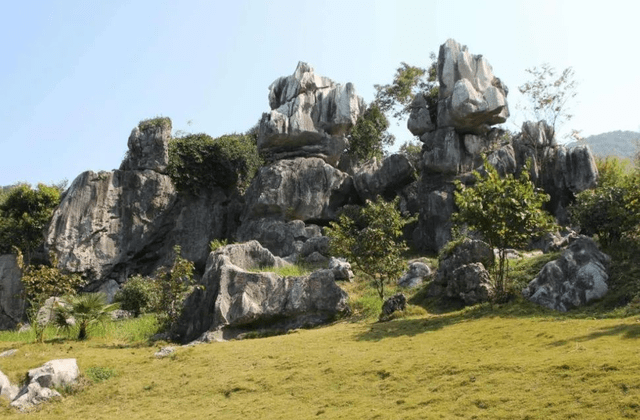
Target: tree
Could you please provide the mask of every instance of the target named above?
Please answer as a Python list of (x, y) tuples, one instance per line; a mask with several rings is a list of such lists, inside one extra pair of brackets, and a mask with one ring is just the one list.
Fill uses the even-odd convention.
[(75, 324), (78, 328), (78, 340), (83, 340), (87, 338), (89, 328), (99, 323), (104, 323), (110, 319), (110, 313), (119, 307), (119, 303), (107, 304), (105, 295), (101, 293), (86, 293), (82, 294), (65, 297), (64, 302), (58, 304), (55, 310), (55, 322), (57, 326), (67, 329), (73, 328), (74, 324), (69, 322), (70, 318), (74, 320)]
[(86, 283), (79, 275), (62, 273), (56, 266), (57, 262), (53, 253), (50, 257), (52, 266), (41, 265), (37, 266), (27, 265), (24, 262), (22, 252), (17, 248), (14, 249), (18, 266), (22, 271), (22, 275), (21, 280), (24, 286), (23, 297), (28, 305), (27, 310), (27, 316), (36, 336), (36, 340), (42, 342), (44, 338), (44, 330), (46, 329), (47, 323), (38, 319), (38, 314), (47, 299), (51, 297), (70, 296), (74, 295), (78, 289)]
[(50, 186), (40, 183), (36, 189), (32, 189), (29, 184), (20, 184), (6, 193), (0, 206), (0, 253), (13, 253), (13, 247), (17, 247), (23, 253), (27, 266), (31, 261), (32, 254), (44, 241), (44, 231), (51, 219), (54, 211), (60, 201), (61, 187), (55, 185)]
[(455, 202), (459, 210), (451, 216), (455, 226), (460, 228), (466, 225), (467, 229), (479, 232), (492, 248), (497, 248), (499, 252), (499, 263), (496, 269), (496, 291), (503, 294), (507, 291), (506, 266), (506, 249), (512, 247), (524, 247), (530, 239), (550, 231), (555, 224), (553, 218), (541, 208), (549, 199), (548, 195), (535, 188), (530, 179), (527, 164), (517, 179), (510, 173), (502, 179), (495, 168), (484, 158), (484, 176), (477, 171), (472, 172), (476, 183), (470, 187), (465, 187), (460, 181), (456, 181)]
[(329, 227), (325, 228), (325, 234), (331, 238), (330, 246), (331, 252), (334, 256), (344, 257), (369, 277), (380, 298), (384, 300), (384, 291), (385, 285), (401, 275), (404, 269), (404, 263), (401, 257), (401, 253), (408, 249), (401, 237), (403, 227), (411, 221), (404, 218), (397, 209), (398, 198), (391, 202), (385, 202), (379, 195), (375, 201), (368, 200), (363, 208), (347, 207), (339, 217), (338, 222), (331, 222)]
[(569, 111), (570, 105), (570, 101), (574, 99), (577, 94), (577, 83), (574, 79), (575, 73), (573, 69), (569, 67), (564, 70), (558, 75), (556, 69), (547, 63), (543, 63), (540, 67), (535, 67), (524, 70), (533, 77), (533, 80), (529, 81), (518, 87), (519, 91), (528, 98), (529, 104), (521, 107), (538, 121), (544, 120), (555, 129), (562, 125), (565, 122), (570, 120), (573, 116)]
[(374, 157), (382, 158), (385, 146), (393, 145), (394, 140), (394, 136), (387, 132), (389, 125), (388, 120), (375, 102), (368, 107), (363, 116), (359, 118), (356, 124), (352, 129), (349, 135), (349, 153), (356, 158), (362, 160), (370, 159)]
[(185, 299), (188, 294), (193, 291), (193, 283), (194, 263), (181, 256), (181, 246), (175, 245), (173, 249), (175, 255), (173, 265), (169, 268), (160, 270), (155, 280), (160, 283), (160, 293), (158, 313), (161, 322), (167, 328), (177, 321), (182, 312), (182, 306)]
[(410, 162), (414, 167), (417, 173), (420, 174), (421, 169), (422, 149), (422, 144), (419, 142), (415, 142), (407, 141), (401, 145), (399, 149), (399, 152), (407, 157)]

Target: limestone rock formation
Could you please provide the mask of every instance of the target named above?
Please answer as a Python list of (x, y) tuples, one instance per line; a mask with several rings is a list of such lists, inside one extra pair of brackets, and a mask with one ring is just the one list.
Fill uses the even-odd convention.
[(444, 297), (461, 299), (467, 306), (488, 300), (493, 292), (489, 275), (486, 269), (494, 264), (495, 257), (492, 249), (484, 242), (467, 238), (458, 244), (445, 256), (441, 257), (438, 270), (434, 279), (429, 285), (428, 294), (433, 297)]
[(10, 405), (15, 408), (21, 411), (28, 411), (32, 409), (36, 406), (46, 402), (52, 399), (61, 397), (60, 393), (47, 387), (43, 387), (37, 382), (33, 382), (24, 387), (19, 393), (15, 399), (13, 399)]
[(343, 280), (352, 281), (354, 274), (351, 269), (351, 264), (344, 259), (340, 258), (331, 257), (328, 264), (328, 268), (333, 272), (335, 280)]
[(206, 270), (201, 282), (204, 287), (196, 290), (185, 302), (183, 315), (176, 326), (175, 331), (178, 339), (184, 342), (192, 341), (205, 332), (219, 330), (233, 335), (234, 330), (251, 329), (257, 326), (289, 329), (309, 325), (317, 325), (328, 321), (337, 314), (348, 310), (347, 301), (347, 294), (336, 285), (332, 270), (318, 270), (305, 277), (282, 277), (272, 272), (257, 272), (248, 270), (271, 266), (280, 266), (288, 263), (272, 254), (255, 241), (242, 244), (228, 245), (210, 254)]
[(406, 307), (406, 303), (407, 301), (406, 296), (402, 293), (398, 293), (386, 299), (383, 303), (381, 318), (390, 316), (392, 314), (397, 311), (404, 311)]
[(4, 330), (11, 329), (24, 320), (25, 303), (21, 296), (23, 290), (23, 286), (21, 280), (21, 271), (17, 265), (16, 259), (14, 255), (0, 255), (0, 330)]
[(460, 132), (479, 132), (486, 131), (487, 126), (505, 122), (509, 115), (506, 97), (509, 91), (493, 73), (492, 67), (482, 55), (471, 55), (466, 46), (462, 46), (454, 40), (449, 39), (440, 48), (438, 59), (439, 98), (438, 103), (438, 127), (454, 127)]
[(50, 388), (76, 384), (79, 374), (79, 370), (76, 359), (58, 359), (47, 362), (41, 367), (30, 370), (27, 375), (27, 384), (20, 391), (11, 402), (11, 406), (17, 408), (22, 411), (26, 411), (53, 398), (60, 397), (60, 393)]
[(346, 133), (364, 112), (365, 106), (363, 99), (356, 95), (354, 86), (350, 83), (344, 85), (338, 84), (327, 78), (315, 74), (313, 68), (301, 61), (292, 76), (278, 78), (269, 88), (269, 100), (271, 111), (262, 115), (258, 143), (258, 150), (272, 160), (296, 157), (318, 157), (335, 166), (346, 146)]
[(269, 218), (262, 218), (255, 220), (250, 220), (244, 223), (239, 230), (236, 237), (239, 242), (245, 242), (251, 240), (256, 240), (276, 256), (283, 257), (291, 256), (296, 257), (304, 253), (305, 257), (317, 250), (311, 249), (312, 243), (310, 242), (303, 251), (306, 243), (312, 239), (321, 237), (321, 230), (319, 226), (311, 224), (307, 225), (302, 220), (294, 220), (287, 222), (281, 220)]
[(0, 371), (0, 397), (5, 399), (11, 402), (17, 395), (20, 389), (15, 385), (11, 384), (10, 380), (5, 374)]
[(410, 263), (408, 269), (397, 282), (398, 286), (406, 288), (415, 288), (421, 286), (426, 278), (428, 278), (432, 274), (431, 270), (428, 265), (419, 261), (415, 261)]
[(415, 180), (415, 170), (405, 155), (401, 154), (394, 154), (381, 161), (375, 158), (361, 166), (356, 172), (353, 177), (355, 188), (358, 194), (362, 200), (374, 200), (376, 196), (380, 195), (388, 199), (395, 197), (402, 188)]
[(434, 131), (436, 127), (431, 115), (427, 102), (423, 94), (419, 93), (415, 97), (410, 106), (411, 109), (409, 118), (407, 123), (407, 127), (412, 134), (419, 137), (428, 132)]
[(169, 158), (168, 151), (168, 144), (171, 137), (172, 126), (170, 118), (158, 118), (156, 119), (142, 122), (139, 126), (133, 129), (128, 140), (128, 152), (120, 167), (121, 170), (137, 170), (141, 171), (149, 169), (161, 173), (166, 173)]
[(536, 278), (532, 280), (522, 292), (524, 297), (533, 302), (555, 310), (565, 312), (575, 307), (587, 305), (590, 301), (604, 297), (608, 290), (608, 269), (610, 261), (610, 257), (600, 251), (593, 240), (585, 236), (580, 236), (571, 243), (558, 260), (552, 261), (546, 264)]

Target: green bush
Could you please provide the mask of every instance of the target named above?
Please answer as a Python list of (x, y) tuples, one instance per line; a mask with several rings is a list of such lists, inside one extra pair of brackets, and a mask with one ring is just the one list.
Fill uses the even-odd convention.
[(101, 382), (113, 377), (117, 374), (115, 370), (111, 368), (98, 366), (88, 368), (85, 372), (85, 376), (90, 380), (95, 383)]
[(158, 310), (159, 306), (161, 291), (161, 287), (154, 279), (137, 275), (130, 278), (115, 295), (114, 301), (119, 302), (121, 309), (133, 312), (134, 316), (138, 317), (142, 314), (154, 312)]
[(154, 118), (146, 119), (139, 122), (138, 127), (141, 130), (145, 130), (149, 128), (156, 128), (154, 127), (163, 128), (172, 128), (172, 123), (171, 119), (167, 117), (163, 117), (159, 116)]
[(206, 134), (191, 134), (184, 137), (173, 139), (169, 145), (169, 159), (168, 172), (178, 190), (196, 195), (203, 191), (218, 187), (228, 190), (238, 189), (241, 193), (246, 189), (262, 162), (253, 139), (249, 135), (236, 134), (224, 135), (215, 139)]
[(385, 147), (393, 144), (394, 140), (394, 136), (388, 133), (389, 123), (388, 119), (375, 102), (368, 107), (363, 116), (359, 118), (349, 135), (349, 148), (347, 152), (358, 159), (364, 160), (376, 157), (381, 158)]

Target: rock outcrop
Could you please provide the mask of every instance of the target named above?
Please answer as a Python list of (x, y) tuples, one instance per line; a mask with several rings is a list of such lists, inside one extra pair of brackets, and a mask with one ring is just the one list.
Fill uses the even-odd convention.
[(538, 275), (522, 292), (524, 297), (533, 302), (551, 309), (564, 312), (576, 307), (585, 305), (594, 300), (602, 298), (608, 292), (608, 269), (610, 261), (610, 257), (600, 251), (593, 240), (585, 236), (580, 236), (572, 242), (559, 259), (546, 264)]
[(210, 254), (205, 273), (201, 281), (202, 288), (198, 288), (185, 302), (183, 315), (176, 326), (175, 331), (177, 338), (183, 342), (191, 341), (208, 331), (222, 331), (222, 335), (236, 336), (239, 331), (261, 327), (287, 329), (310, 325), (317, 325), (328, 321), (341, 312), (348, 311), (347, 294), (336, 285), (332, 270), (318, 270), (305, 277), (282, 277), (272, 272), (262, 272), (250, 271), (269, 266), (281, 266), (288, 263), (274, 255), (255, 241), (242, 244), (228, 245)]
[(432, 272), (428, 265), (419, 261), (415, 261), (410, 263), (408, 269), (397, 282), (398, 286), (406, 288), (416, 288), (422, 285), (425, 279), (431, 276)]
[(23, 286), (21, 280), (21, 271), (18, 266), (14, 255), (0, 255), (0, 330), (14, 329), (17, 324), (25, 320), (25, 303), (22, 297)]
[(335, 166), (338, 162), (347, 144), (346, 134), (364, 112), (365, 106), (363, 99), (356, 95), (354, 86), (350, 83), (344, 85), (338, 84), (327, 78), (315, 74), (313, 69), (308, 64), (300, 62), (292, 76), (278, 78), (269, 88), (269, 102), (271, 111), (262, 115), (258, 143), (258, 150), (272, 160), (297, 157), (318, 157)]
[(76, 383), (79, 376), (79, 370), (76, 359), (59, 359), (50, 361), (38, 368), (30, 370), (27, 375), (27, 383), (12, 400), (10, 405), (22, 411), (27, 411), (53, 398), (58, 398), (62, 396), (59, 393), (51, 388), (72, 385)]
[(415, 180), (415, 170), (405, 155), (399, 154), (394, 154), (381, 161), (375, 158), (361, 166), (355, 173), (353, 177), (355, 188), (362, 201), (367, 200), (374, 200), (376, 196), (380, 195), (388, 199), (395, 197), (401, 189)]
[(487, 269), (493, 265), (495, 259), (493, 250), (484, 242), (467, 238), (458, 244), (447, 254), (440, 258), (438, 270), (433, 281), (429, 285), (428, 294), (432, 297), (443, 297), (459, 299), (463, 301), (465, 305), (471, 305), (482, 302), (487, 301), (493, 293), (493, 289)]
[(5, 374), (0, 371), (0, 397), (10, 401), (14, 400), (18, 393), (20, 389), (15, 385), (11, 384), (10, 380)]
[(168, 144), (171, 137), (172, 124), (170, 118), (157, 118), (152, 120), (144, 121), (137, 127), (133, 129), (128, 140), (128, 151), (121, 165), (120, 170), (135, 170), (140, 171), (147, 170), (152, 170), (159, 173), (166, 173), (169, 158), (168, 149)]

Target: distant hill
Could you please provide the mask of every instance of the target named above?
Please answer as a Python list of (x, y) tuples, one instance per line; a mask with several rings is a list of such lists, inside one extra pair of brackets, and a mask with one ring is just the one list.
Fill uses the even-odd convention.
[[(590, 136), (585, 138), (583, 142), (589, 145), (593, 153), (598, 156), (615, 156), (631, 158), (634, 156), (640, 143), (640, 133), (632, 131), (623, 131), (619, 130)], [(566, 146), (573, 147), (580, 143), (572, 142)]]

